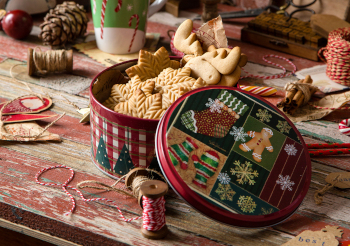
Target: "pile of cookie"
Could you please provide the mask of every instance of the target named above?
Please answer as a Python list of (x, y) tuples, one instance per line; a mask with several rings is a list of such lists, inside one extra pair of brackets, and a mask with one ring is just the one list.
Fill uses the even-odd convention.
[(128, 83), (124, 84), (115, 84), (112, 88), (110, 97), (102, 104), (118, 113), (120, 113), (140, 118), (149, 119), (160, 119), (163, 115), (169, 106), (185, 93), (189, 91), (209, 85), (223, 85), (232, 86), (236, 84), (240, 76), (240, 67), (245, 65), (247, 61), (247, 57), (240, 52), (240, 48), (236, 47), (231, 50), (227, 48), (221, 49), (217, 49), (213, 46), (209, 47), (207, 51), (203, 55), (203, 50), (195, 34), (191, 34), (193, 24), (191, 20), (187, 20), (181, 24), (176, 33), (174, 39), (174, 44), (176, 48), (186, 54), (180, 62), (175, 60), (170, 60), (167, 50), (163, 47), (159, 49), (153, 54), (143, 50), (140, 51), (137, 65), (131, 67), (125, 70), (130, 79)]

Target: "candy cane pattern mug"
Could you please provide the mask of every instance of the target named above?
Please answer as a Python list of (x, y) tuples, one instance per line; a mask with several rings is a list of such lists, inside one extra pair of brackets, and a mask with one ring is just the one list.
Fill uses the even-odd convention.
[(93, 17), (93, 21), (97, 45), (99, 49), (105, 52), (113, 54), (125, 54), (137, 52), (145, 45), (145, 38), (147, 18), (162, 8), (166, 1), (167, 0), (157, 0), (149, 6), (149, 0), (91, 0), (91, 6)]

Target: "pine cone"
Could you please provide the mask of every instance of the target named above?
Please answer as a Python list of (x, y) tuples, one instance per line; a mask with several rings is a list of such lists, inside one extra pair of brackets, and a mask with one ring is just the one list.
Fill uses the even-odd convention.
[(76, 38), (85, 34), (87, 26), (88, 19), (86, 13), (83, 6), (79, 5), (74, 2), (64, 2), (62, 5), (58, 5), (47, 14), (44, 19), (44, 23), (40, 25), (41, 31), (39, 38), (43, 40), (44, 45), (48, 45), (55, 46), (64, 45), (68, 42), (73, 42)]

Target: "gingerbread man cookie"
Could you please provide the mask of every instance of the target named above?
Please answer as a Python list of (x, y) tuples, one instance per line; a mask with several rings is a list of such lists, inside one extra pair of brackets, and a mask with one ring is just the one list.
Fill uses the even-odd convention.
[(246, 133), (252, 138), (249, 142), (245, 143), (239, 145), (239, 147), (242, 151), (247, 152), (253, 150), (253, 155), (252, 153), (253, 159), (257, 162), (261, 162), (262, 160), (261, 154), (262, 154), (265, 148), (270, 152), (273, 152), (273, 147), (269, 139), (273, 136), (273, 133), (271, 129), (267, 128), (263, 128), (260, 132), (250, 131)]

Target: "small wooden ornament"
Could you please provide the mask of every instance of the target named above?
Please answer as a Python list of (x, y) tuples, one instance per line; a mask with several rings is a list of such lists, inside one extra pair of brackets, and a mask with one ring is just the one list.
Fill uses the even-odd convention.
[[(42, 65), (44, 66), (40, 67), (41, 62), (40, 59), (44, 59), (44, 57), (38, 58), (39, 60), (34, 60), (34, 51), (32, 48), (28, 48), (27, 61), (28, 71), (28, 75), (32, 76), (33, 75), (39, 74), (43, 75), (42, 71), (48, 72), (61, 72), (65, 71), (68, 72), (72, 72), (73, 70), (73, 50), (69, 50), (67, 51), (63, 50), (61, 51), (65, 53), (65, 56), (62, 56), (62, 59), (66, 58), (65, 59), (64, 61), (51, 61), (60, 64), (65, 64), (64, 68), (59, 68), (58, 67), (56, 71), (54, 71), (54, 67), (50, 69), (48, 69), (47, 65)], [(49, 50), (45, 52), (41, 52), (37, 53), (40, 54), (39, 57), (42, 56), (49, 55), (51, 51), (52, 52), (57, 52)], [(57, 58), (50, 58), (53, 59), (61, 59), (56, 56), (53, 56)]]

